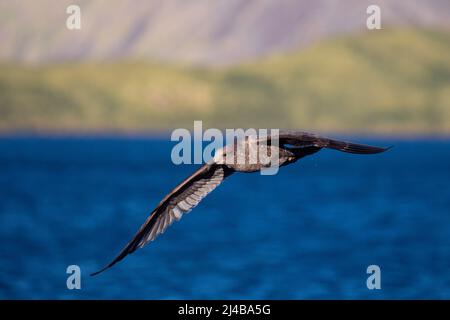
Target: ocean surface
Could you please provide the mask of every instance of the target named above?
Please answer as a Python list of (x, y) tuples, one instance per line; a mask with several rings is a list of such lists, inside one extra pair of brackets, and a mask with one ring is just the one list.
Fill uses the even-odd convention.
[[(277, 175), (237, 174), (230, 177), (195, 209), (173, 225), (154, 242), (132, 254), (111, 269), (95, 277), (88, 276), (110, 261), (130, 239), (155, 205), (174, 187), (198, 167), (193, 165), (173, 165), (170, 156), (174, 143), (162, 138), (128, 137), (31, 138), (27, 137), (5, 137), (0, 139), (0, 299), (318, 299), (435, 299), (450, 298), (450, 140), (370, 140), (354, 137), (353, 140), (395, 147), (384, 154), (370, 156), (354, 155), (325, 150), (281, 170)], [(68, 265), (78, 265), (81, 269), (81, 290), (69, 290), (66, 285)], [(381, 274), (381, 289), (369, 290), (366, 284), (369, 265), (379, 265)]]

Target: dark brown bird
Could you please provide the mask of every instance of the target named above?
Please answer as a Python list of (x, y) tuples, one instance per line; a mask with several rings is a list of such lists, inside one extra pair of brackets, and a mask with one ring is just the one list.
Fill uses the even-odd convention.
[[(260, 137), (248, 137), (239, 140), (217, 151), (213, 160), (204, 165), (170, 192), (157, 206), (139, 229), (135, 235), (114, 260), (102, 269), (91, 275), (96, 275), (106, 270), (139, 248), (141, 248), (149, 242), (153, 240), (175, 221), (181, 219), (182, 215), (190, 211), (207, 195), (211, 192), (229, 176), (236, 172), (255, 172), (275, 167), (281, 167), (293, 163), (302, 158), (317, 152), (323, 148), (327, 148), (354, 154), (373, 154), (385, 152), (388, 148), (383, 148), (335, 140), (304, 132), (296, 131), (281, 131), (277, 134)], [(261, 156), (264, 152), (265, 158)]]

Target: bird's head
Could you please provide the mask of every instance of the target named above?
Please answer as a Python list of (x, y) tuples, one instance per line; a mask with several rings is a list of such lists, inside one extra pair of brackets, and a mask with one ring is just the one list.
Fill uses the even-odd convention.
[(217, 149), (215, 153), (214, 158), (212, 159), (214, 163), (220, 164), (224, 164), (225, 162), (225, 157), (226, 147), (222, 147), (224, 148)]

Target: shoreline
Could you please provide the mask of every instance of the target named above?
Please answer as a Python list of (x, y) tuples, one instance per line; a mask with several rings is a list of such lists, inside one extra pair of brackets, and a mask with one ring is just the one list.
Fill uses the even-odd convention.
[[(165, 139), (170, 140), (172, 130), (137, 130), (123, 131), (117, 130), (79, 131), (29, 130), (5, 131), (0, 133), (0, 140), (9, 139), (87, 139), (110, 139), (125, 140), (129, 139), (146, 140), (155, 140)], [(432, 140), (450, 140), (450, 133), (414, 132), (385, 133), (377, 132), (359, 132), (357, 131), (351, 132), (308, 130), (300, 130), (327, 136), (338, 138), (352, 138), (356, 137), (366, 139), (386, 140), (409, 141)], [(194, 130), (189, 130), (192, 134)]]

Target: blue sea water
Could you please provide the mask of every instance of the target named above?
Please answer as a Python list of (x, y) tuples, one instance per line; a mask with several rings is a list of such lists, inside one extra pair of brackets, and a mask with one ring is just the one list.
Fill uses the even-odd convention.
[[(396, 146), (384, 154), (361, 156), (325, 150), (281, 170), (278, 175), (241, 174), (233, 175), (191, 212), (172, 226), (154, 242), (131, 255), (108, 271), (95, 277), (88, 276), (110, 261), (129, 240), (148, 214), (167, 192), (194, 170), (196, 166), (171, 164), (170, 154), (173, 143), (165, 139), (139, 138), (42, 138), (11, 137), (0, 139), (0, 298), (5, 299), (229, 299), (313, 299), (450, 298), (450, 140), (362, 141)], [(374, 264), (381, 268), (381, 290), (367, 290), (367, 266)], [(81, 267), (81, 290), (68, 290), (66, 268), (74, 264)]]

